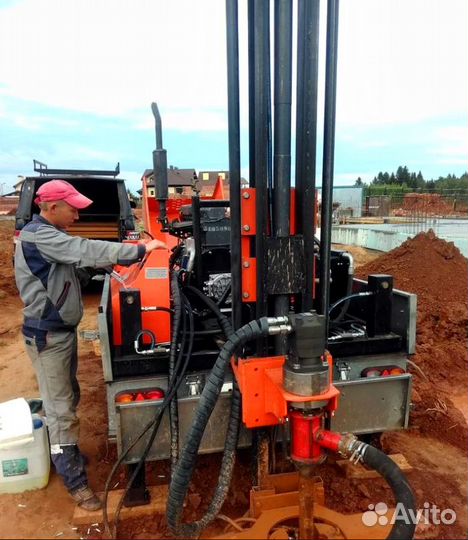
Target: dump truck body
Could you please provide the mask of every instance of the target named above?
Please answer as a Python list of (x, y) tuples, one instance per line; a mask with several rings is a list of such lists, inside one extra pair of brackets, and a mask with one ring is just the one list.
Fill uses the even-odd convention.
[(49, 174), (33, 177), (26, 177), (23, 183), (16, 215), (15, 231), (16, 235), (32, 218), (33, 214), (38, 213), (39, 209), (34, 202), (37, 191), (42, 184), (53, 179), (60, 179), (69, 182), (81, 193), (92, 200), (93, 204), (79, 212), (79, 219), (67, 230), (69, 234), (87, 238), (111, 241), (120, 241), (130, 238), (134, 238), (135, 232), (134, 216), (132, 210), (124, 180), (106, 176), (79, 174)]

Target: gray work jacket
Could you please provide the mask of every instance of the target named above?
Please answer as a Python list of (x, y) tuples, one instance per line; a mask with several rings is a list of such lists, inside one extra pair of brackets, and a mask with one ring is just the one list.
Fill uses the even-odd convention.
[(65, 330), (75, 328), (81, 320), (83, 312), (79, 279), (76, 274), (76, 269), (80, 267), (101, 268), (115, 264), (129, 265), (142, 259), (146, 251), (145, 245), (126, 244), (86, 239), (70, 235), (54, 226), (41, 216), (35, 214), (33, 219), (21, 230), (15, 252), (15, 277), (20, 296), (24, 304), (24, 329), (44, 331), (51, 330)]

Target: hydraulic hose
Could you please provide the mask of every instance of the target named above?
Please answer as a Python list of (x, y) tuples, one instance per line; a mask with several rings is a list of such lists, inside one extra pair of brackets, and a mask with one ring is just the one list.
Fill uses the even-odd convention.
[[(178, 276), (176, 272), (172, 272), (170, 285), (174, 308), (174, 313), (171, 343), (169, 357), (169, 365), (168, 380), (170, 381), (174, 376), (176, 361), (178, 338), (182, 316), (182, 300), (178, 280)], [(178, 461), (179, 446), (179, 430), (178, 407), (177, 395), (171, 401), (169, 407), (170, 430), (171, 442), (170, 448), (171, 466), (172, 471)]]
[[(326, 430), (318, 430), (313, 439), (322, 447), (337, 452), (351, 460), (361, 460), (366, 465), (378, 472), (385, 480), (392, 490), (397, 508), (402, 506), (406, 511), (407, 515), (417, 515), (416, 504), (413, 492), (404, 474), (392, 459), (376, 448), (360, 441), (353, 434), (341, 434)], [(395, 520), (389, 535), (387, 538), (391, 540), (412, 540), (416, 524), (408, 520)]]
[(223, 314), (220, 310), (219, 306), (212, 300), (204, 294), (198, 289), (192, 286), (188, 286), (184, 288), (189, 291), (199, 298), (215, 315), (226, 338), (228, 338), (232, 333), (232, 327), (228, 317)]
[[(224, 501), (229, 485), (230, 475), (220, 474), (219, 482), (207, 513), (200, 521), (190, 524), (181, 524), (184, 502), (192, 475), (201, 440), (210, 417), (214, 409), (223, 384), (226, 371), (232, 357), (243, 345), (252, 340), (269, 335), (269, 325), (267, 317), (263, 317), (258, 321), (253, 321), (231, 334), (221, 350), (211, 372), (206, 381), (192, 424), (170, 483), (166, 516), (169, 527), (175, 535), (186, 538), (199, 536), (200, 532), (215, 516)], [(230, 450), (228, 454), (224, 453), (222, 468), (232, 472), (237, 441), (240, 412), (240, 393), (235, 383), (233, 389), (233, 399), (226, 443), (226, 447)], [(234, 429), (234, 422), (237, 422), (237, 429)]]
[(356, 298), (370, 296), (374, 293), (370, 291), (366, 291), (364, 292), (354, 293), (347, 296), (341, 298), (329, 307), (329, 316), (336, 307), (344, 302), (349, 302), (349, 300)]
[[(193, 331), (194, 327), (193, 318), (193, 314), (191, 310), (187, 310), (189, 325), (189, 333), (190, 337), (187, 349), (185, 352), (185, 325), (178, 358), (174, 371), (174, 375), (169, 382), (168, 389), (165, 397), (153, 420), (148, 423), (137, 437), (120, 456), (114, 465), (106, 481), (103, 503), (103, 513), (105, 528), (111, 537), (115, 539), (117, 532), (117, 527), (121, 508), (125, 498), (139, 471), (144, 464), (147, 456), (152, 446), (161, 422), (164, 411), (176, 394), (179, 387), (184, 379), (192, 352), (193, 344)], [(114, 523), (111, 531), (107, 513), (107, 499), (110, 488), (111, 481), (115, 474), (118, 468), (123, 462), (129, 452), (145, 435), (150, 430), (150, 435), (138, 464), (128, 482), (117, 506), (114, 517)]]
[[(405, 476), (399, 467), (384, 453), (372, 446), (366, 445), (363, 451), (362, 457), (363, 463), (369, 466), (381, 475), (386, 481), (391, 488), (394, 495), (396, 504), (404, 507), (408, 515), (416, 515), (416, 504), (413, 492)], [(409, 520), (396, 520), (387, 538), (391, 540), (409, 540), (413, 538), (416, 525)]]

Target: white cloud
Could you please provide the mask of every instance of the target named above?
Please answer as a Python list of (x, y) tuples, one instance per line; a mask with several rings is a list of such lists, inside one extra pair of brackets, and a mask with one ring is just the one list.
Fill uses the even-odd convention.
[(359, 125), (409, 123), (461, 112), (466, 116), (468, 87), (467, 83), (468, 49), (467, 27), (468, 3), (464, 0), (361, 0), (340, 3), (339, 57), (337, 117), (339, 122)]
[(437, 129), (434, 134), (438, 144), (434, 151), (435, 154), (439, 155), (452, 157), (454, 159), (459, 158), (458, 163), (463, 159), (468, 168), (468, 126), (451, 126)]
[(148, 104), (155, 99), (169, 107), (184, 104), (189, 107), (223, 106), (225, 101), (224, 3), (216, 0), (205, 1), (203, 5), (187, 0), (172, 2), (105, 0), (27, 0), (0, 11), (0, 80), (8, 94), (50, 105), (108, 115), (124, 114)]
[[(226, 67), (224, 2), (220, 0), (190, 1), (142, 0), (25, 0), (0, 10), (0, 84), (9, 95), (53, 106), (107, 115), (130, 117), (156, 99), (162, 108), (171, 111), (165, 121), (168, 125), (197, 130), (224, 130), (226, 126)], [(337, 119), (339, 126), (413, 122), (454, 113), (466, 114), (468, 47), (466, 25), (468, 3), (464, 0), (349, 0), (340, 3), (339, 56)], [(243, 98), (242, 118), (245, 119), (246, 87), (246, 0), (240, 2), (241, 91)], [(322, 2), (321, 40), (323, 45), (326, 5)]]

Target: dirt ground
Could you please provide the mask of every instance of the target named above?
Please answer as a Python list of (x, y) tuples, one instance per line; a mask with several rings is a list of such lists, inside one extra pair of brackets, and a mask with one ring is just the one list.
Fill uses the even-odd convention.
[[(467, 321), (468, 317), (467, 262), (452, 245), (442, 241), (430, 234), (425, 234), (388, 254), (351, 247), (359, 274), (388, 273), (395, 275), (395, 287), (418, 294), (418, 329), (416, 354), (412, 357), (414, 382), (413, 405), (409, 430), (384, 435), (379, 443), (386, 452), (403, 453), (414, 469), (408, 476), (415, 492), (419, 509), (425, 503), (436, 504), (440, 509), (451, 508), (457, 513), (457, 521), (452, 525), (419, 525), (416, 538), (465, 538), (468, 527), (467, 504), (467, 409)], [(71, 522), (74, 505), (52, 468), (49, 484), (46, 489), (12, 495), (0, 495), (0, 538), (103, 538), (101, 524), (74, 529)], [(38, 390), (33, 370), (23, 348), (21, 336), (21, 305), (14, 283), (11, 262), (13, 223), (0, 220), (0, 402), (20, 396), (28, 398), (38, 396)], [(81, 449), (90, 458), (89, 473), (91, 484), (96, 490), (102, 490), (116, 456), (115, 448), (106, 442), (106, 415), (105, 392), (100, 359), (95, 354), (91, 343), (80, 341), (80, 376), (82, 399), (79, 409), (81, 421)], [(346, 479), (335, 465), (330, 461), (318, 470), (325, 484), (326, 501), (329, 506), (344, 513), (366, 511), (369, 504), (384, 501), (391, 503), (392, 497), (389, 489), (382, 480), (351, 481)], [(209, 499), (204, 495), (215, 486), (219, 456), (202, 456), (195, 474), (186, 511), (189, 519), (206, 509)], [(247, 508), (251, 477), (250, 450), (240, 451), (233, 482), (223, 513), (233, 518), (241, 516)], [(163, 515), (123, 523), (119, 529), (119, 538), (169, 538)], [(85, 315), (79, 330), (97, 328), (96, 317), (99, 293), (85, 294)], [(164, 463), (150, 467), (149, 482), (162, 475), (167, 478), (168, 466)], [(122, 486), (123, 474), (115, 480)], [(219, 524), (204, 534), (219, 529)]]

